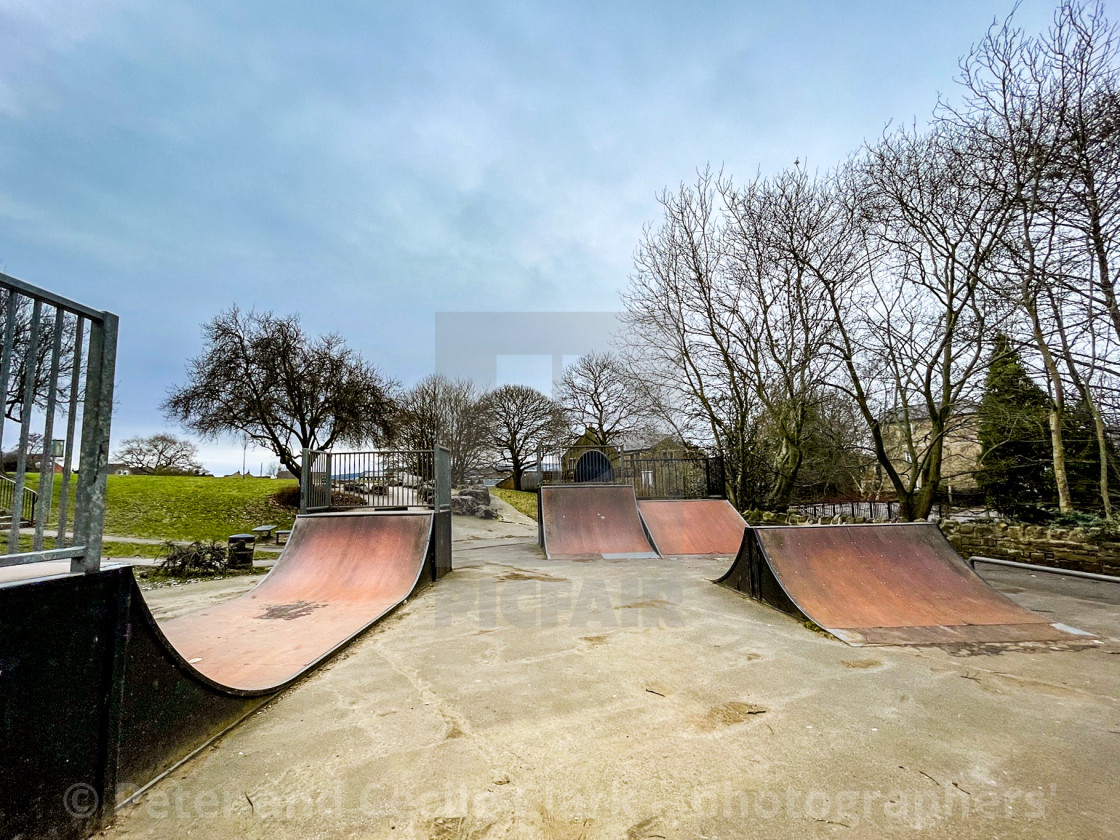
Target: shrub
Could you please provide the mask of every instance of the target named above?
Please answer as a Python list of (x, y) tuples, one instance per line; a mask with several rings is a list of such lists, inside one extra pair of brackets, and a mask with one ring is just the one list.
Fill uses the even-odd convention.
[(300, 509), (301, 491), (299, 484), (285, 487), (270, 496), (271, 501), (281, 507), (296, 510)]
[(351, 493), (334, 491), (331, 495), (331, 505), (335, 507), (343, 507), (364, 506), (368, 504), (367, 499), (363, 496), (356, 495)]
[(229, 572), (228, 560), (226, 547), (215, 541), (207, 542), (196, 541), (186, 546), (168, 542), (163, 545), (166, 553), (156, 571), (157, 575), (178, 578), (211, 577), (223, 575)]
[(1063, 514), (1054, 509), (1051, 520), (1047, 524), (1053, 527), (1092, 529), (1098, 529), (1100, 532), (1095, 541), (1111, 541), (1120, 539), (1120, 525), (1114, 520), (1104, 519), (1094, 514), (1076, 511)]
[[(271, 501), (280, 507), (299, 511), (301, 497), (299, 485), (283, 488), (270, 496)], [(342, 507), (364, 506), (368, 504), (366, 496), (348, 492), (334, 491), (331, 495), (331, 505)]]

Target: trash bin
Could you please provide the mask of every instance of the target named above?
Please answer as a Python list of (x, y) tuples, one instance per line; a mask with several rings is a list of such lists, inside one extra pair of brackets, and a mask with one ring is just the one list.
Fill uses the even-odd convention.
[(236, 534), (229, 537), (228, 542), (228, 565), (232, 568), (247, 568), (253, 566), (255, 537), (251, 534)]

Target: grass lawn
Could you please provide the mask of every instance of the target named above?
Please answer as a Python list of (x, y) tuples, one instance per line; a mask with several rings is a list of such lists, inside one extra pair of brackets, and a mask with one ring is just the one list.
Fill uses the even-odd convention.
[[(269, 497), (283, 488), (297, 486), (297, 481), (247, 478), (220, 478), (185, 476), (107, 476), (105, 535), (179, 541), (210, 540), (225, 541), (231, 534), (248, 532), (253, 527), (264, 524), (275, 525), (279, 528), (290, 528), (296, 512), (273, 503)], [(56, 525), (62, 476), (55, 476), (53, 499), (47, 527), (51, 530)], [(72, 477), (70, 484), (70, 525), (72, 521), (75, 482)], [(38, 489), (38, 475), (29, 474), (28, 486)]]
[(165, 555), (165, 547), (161, 544), (152, 544), (121, 542), (106, 540), (102, 542), (102, 558), (139, 558), (160, 559)]
[(255, 526), (267, 524), (290, 529), (295, 517), (295, 511), (279, 507), (268, 498), (284, 487), (293, 486), (298, 482), (264, 479), (173, 476), (108, 476), (105, 530), (106, 535), (141, 537), (174, 540), (215, 540), (223, 542), (232, 534), (249, 532)]
[(490, 492), (511, 505), (516, 509), (534, 520), (538, 518), (536, 494), (531, 492), (510, 490), (494, 488), (490, 488)]
[[(253, 527), (264, 524), (275, 525), (279, 528), (291, 528), (296, 511), (277, 506), (268, 497), (286, 487), (298, 486), (298, 481), (245, 478), (221, 478), (186, 476), (130, 476), (107, 476), (105, 535), (180, 541), (209, 540), (225, 541), (231, 534), (248, 532)], [(62, 476), (56, 474), (48, 530), (56, 525)], [(38, 473), (27, 476), (27, 486), (38, 490)], [(70, 483), (70, 514), (72, 522), (75, 481), (73, 476)]]

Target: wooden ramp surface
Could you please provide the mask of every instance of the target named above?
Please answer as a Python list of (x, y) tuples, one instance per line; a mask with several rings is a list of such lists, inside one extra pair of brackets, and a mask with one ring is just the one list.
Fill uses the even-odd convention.
[(652, 558), (660, 556), (645, 533), (639, 513), (633, 487), (629, 485), (602, 485), (580, 484), (547, 486), (541, 487), (542, 529), (546, 556), (551, 559), (622, 558)]
[(723, 499), (696, 499), (692, 500), (642, 500), (638, 502), (640, 515), (658, 550), (664, 555), (701, 555), (718, 554), (735, 555), (741, 544), (746, 523), (730, 503)]
[(251, 591), (234, 600), (159, 624), (164, 636), (189, 665), (220, 686), (253, 692), (280, 687), (320, 662), (410, 595), (424, 572), (432, 526), (431, 513), (310, 515), (298, 518), (287, 545), (272, 571)]
[(988, 584), (963, 561), (932, 522), (888, 525), (784, 526), (749, 528), (731, 569), (718, 581), (789, 612), (799, 613), (849, 644), (933, 644), (1072, 640), (1089, 638), (1088, 634), (1057, 624), (1018, 605)]

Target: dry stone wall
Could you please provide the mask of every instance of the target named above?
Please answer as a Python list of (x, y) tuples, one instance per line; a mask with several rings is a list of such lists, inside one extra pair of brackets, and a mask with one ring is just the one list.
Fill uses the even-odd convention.
[(1120, 575), (1120, 541), (1111, 540), (1100, 528), (1058, 528), (998, 522), (962, 522), (941, 521), (940, 527), (952, 545), (965, 557), (976, 555), (1111, 575)]

